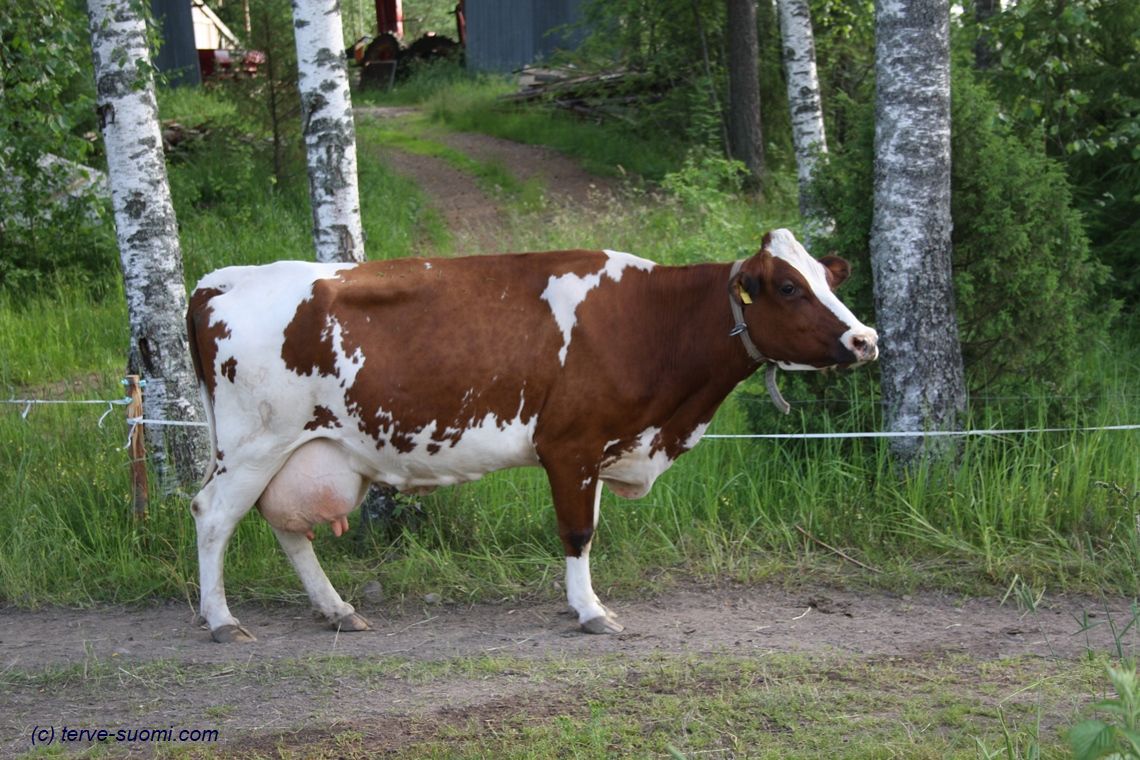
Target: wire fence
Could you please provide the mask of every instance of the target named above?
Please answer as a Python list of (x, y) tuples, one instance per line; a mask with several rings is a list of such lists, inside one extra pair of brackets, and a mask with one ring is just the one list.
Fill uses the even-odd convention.
[[(962, 430), (828, 432), (711, 434), (703, 435), (702, 440), (803, 440), (944, 437), (1008, 436), (1047, 433), (1119, 432), (1140, 430), (1140, 424), (1114, 424), (1095, 426), (997, 428), (978, 428)], [(42, 399), (18, 398), (0, 399), (0, 403), (22, 406), (21, 417), (26, 420), (32, 408), (41, 405), (93, 405), (107, 407), (97, 422), (100, 427), (117, 406), (129, 406), (133, 399), (128, 396), (115, 399)], [(127, 448), (135, 430), (141, 426), (163, 426), (206, 427), (206, 422), (154, 419), (128, 413), (125, 420), (129, 430)], [(1040, 401), (1045, 397), (1000, 397), (1009, 400)], [(792, 404), (807, 404), (818, 401), (810, 399)], [(746, 397), (738, 400), (752, 401)], [(145, 387), (145, 380), (138, 383)]]

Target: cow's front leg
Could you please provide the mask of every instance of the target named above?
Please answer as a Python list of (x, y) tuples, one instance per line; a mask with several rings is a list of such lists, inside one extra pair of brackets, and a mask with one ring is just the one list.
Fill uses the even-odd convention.
[(577, 612), (582, 629), (589, 633), (620, 633), (624, 628), (601, 603), (592, 587), (589, 559), (589, 551), (598, 520), (601, 484), (596, 468), (567, 467), (563, 468), (547, 466), (547, 473), (550, 480), (560, 536), (566, 553), (566, 586), (568, 603)]

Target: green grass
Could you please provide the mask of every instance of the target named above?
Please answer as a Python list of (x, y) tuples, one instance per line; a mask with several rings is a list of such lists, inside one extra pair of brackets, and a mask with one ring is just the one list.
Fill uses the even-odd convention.
[(581, 160), (586, 168), (602, 175), (619, 176), (631, 173), (657, 181), (676, 168), (685, 152), (685, 146), (665, 133), (647, 134), (609, 123), (600, 124), (576, 118), (552, 107), (548, 109), (523, 108), (497, 99), (514, 89), (513, 85), (502, 83), (459, 83), (436, 94), (426, 104), (426, 110), (432, 118), (457, 131), (476, 131), (525, 143), (546, 145)]
[(601, 123), (579, 118), (555, 107), (521, 107), (501, 98), (518, 89), (511, 78), (488, 76), (469, 77), (444, 65), (425, 68), (420, 74), (400, 83), (390, 92), (353, 92), (354, 104), (417, 105), (434, 121), (456, 131), (480, 132), (524, 143), (545, 145), (577, 158), (591, 171), (608, 176), (636, 175), (658, 181), (679, 165), (686, 151), (685, 145), (667, 129), (636, 129), (619, 121)]
[(6, 395), (30, 389), (35, 396), (59, 395), (50, 387), (66, 380), (68, 385), (86, 386), (98, 382), (103, 375), (121, 370), (123, 357), (105, 349), (125, 344), (128, 334), (121, 285), (116, 283), (103, 297), (94, 298), (84, 285), (62, 279), (46, 292), (30, 298), (18, 297), (14, 294), (0, 292), (0, 387)]

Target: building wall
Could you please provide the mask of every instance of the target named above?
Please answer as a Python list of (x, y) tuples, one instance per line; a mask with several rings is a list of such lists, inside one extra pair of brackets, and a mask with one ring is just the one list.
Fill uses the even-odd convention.
[(584, 33), (580, 29), (567, 30), (558, 28), (581, 20), (584, 0), (466, 0), (467, 40), (466, 58), (468, 66), (474, 70), (506, 73), (549, 58), (558, 49), (572, 48), (579, 43)]
[(150, 4), (152, 15), (161, 28), (162, 40), (153, 61), (157, 69), (168, 76), (170, 84), (175, 86), (198, 85), (201, 80), (194, 38), (194, 28), (190, 0), (151, 0)]

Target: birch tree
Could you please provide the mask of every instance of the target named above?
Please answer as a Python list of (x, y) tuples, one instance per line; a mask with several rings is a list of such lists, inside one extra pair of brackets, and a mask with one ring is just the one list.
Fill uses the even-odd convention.
[(313, 235), (318, 261), (364, 261), (364, 244), (360, 216), (354, 122), (346, 66), (341, 18), (338, 0), (294, 0), (292, 4), (298, 64), (303, 131), (307, 154), (307, 162), (313, 218)]
[[(87, 0), (96, 82), (98, 119), (105, 146), (109, 182), (130, 325), (130, 370), (145, 378), (144, 413), (147, 418), (175, 422), (197, 422), (200, 418), (196, 380), (190, 361), (185, 323), (186, 297), (179, 240), (166, 171), (144, 20), (138, 0)], [(186, 426), (147, 426), (146, 434), (152, 465), (168, 491), (177, 480), (186, 485), (198, 477), (208, 448), (202, 429)]]
[(816, 164), (820, 156), (827, 153), (827, 146), (814, 43), (814, 37), (808, 0), (778, 0), (779, 18), (783, 51), (782, 55), (785, 72), (799, 187), (799, 209), (804, 221), (805, 245), (810, 251), (813, 240), (832, 231), (835, 222), (820, 211), (813, 201), (810, 189)]
[(764, 154), (761, 121), (761, 110), (758, 68), (758, 38), (756, 8), (756, 0), (727, 0), (728, 68), (729, 92), (727, 132), (731, 157), (744, 163), (750, 173), (753, 184), (758, 184), (764, 172)]
[[(951, 276), (949, 0), (876, 0), (876, 81), (873, 215), (870, 244), (877, 321), (881, 339), (882, 390), (888, 430), (905, 432), (949, 428), (958, 424), (967, 403)], [(923, 438), (895, 438), (891, 449), (899, 460), (911, 463), (923, 450)]]

